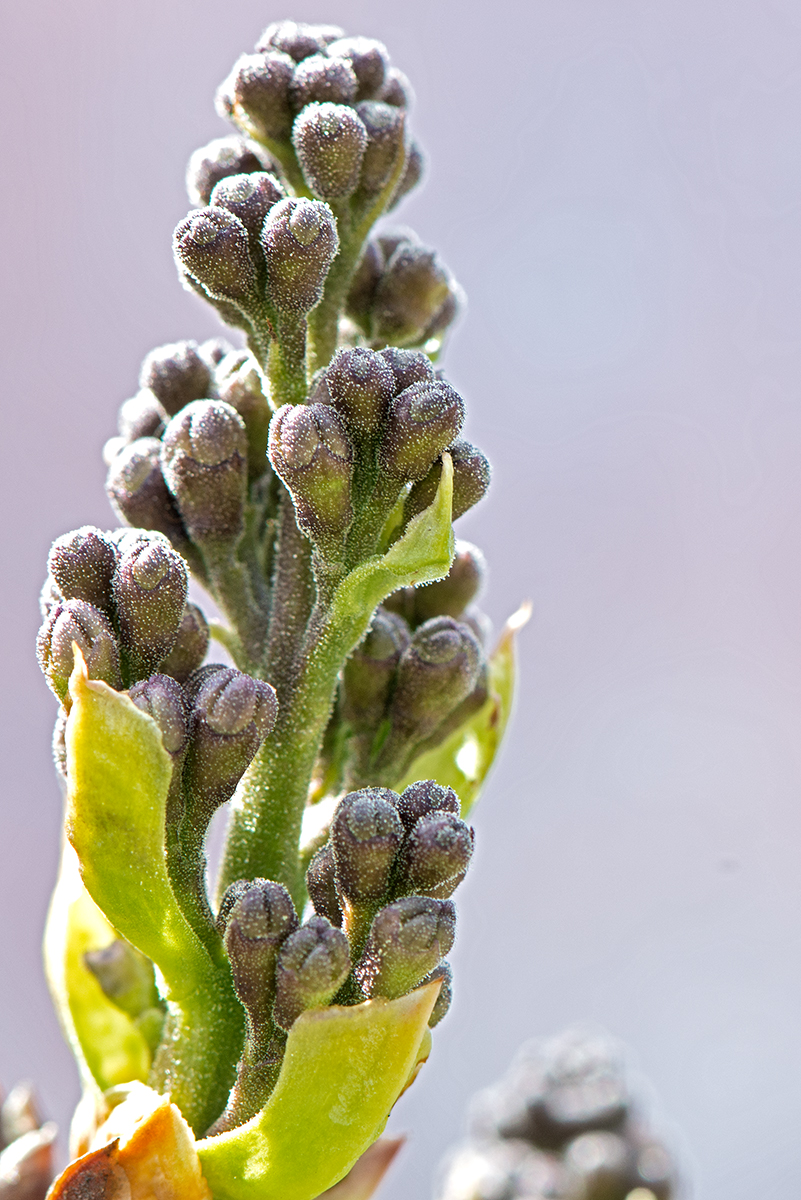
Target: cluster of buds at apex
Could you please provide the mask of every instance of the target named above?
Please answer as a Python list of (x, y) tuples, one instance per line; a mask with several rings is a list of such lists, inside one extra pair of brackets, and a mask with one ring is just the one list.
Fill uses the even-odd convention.
[(335, 411), (320, 403), (300, 406), (285, 405), (275, 414), (269, 431), (269, 458), (274, 471), (282, 480), (292, 496), (299, 527), (316, 543), (324, 556), (340, 542), (353, 517), (351, 502), (351, 483), (353, 472), (353, 452), (343, 424)]
[(432, 250), (421, 244), (410, 231), (397, 234), (377, 236), (368, 243), (350, 290), (347, 303), (348, 314), (371, 344), (379, 346), (388, 343), (401, 347), (438, 345), (464, 304), (463, 291)]
[(307, 1009), (327, 1006), (348, 978), (351, 967), (350, 951), (347, 936), (322, 916), (313, 916), (283, 942), (278, 955), (275, 978), (276, 984), (273, 1019), (280, 1028), (288, 1030), (300, 1014)]
[(164, 478), (180, 512), (185, 527), (194, 542), (235, 541), (241, 533), (247, 489), (248, 445), (245, 424), (234, 408), (222, 401), (196, 400), (179, 411), (167, 427), (161, 447), (161, 461)]
[(281, 946), (298, 927), (298, 918), (289, 893), (282, 885), (265, 879), (238, 881), (230, 886), (222, 900), (218, 922), (224, 929), (224, 942), (229, 959), (235, 988), (239, 999), (246, 1011), (252, 1028), (262, 1027), (270, 1020), (275, 994), (275, 978), (277, 958)]
[(441, 580), (417, 587), (408, 587), (391, 594), (382, 604), (385, 609), (401, 617), (414, 629), (424, 622), (438, 616), (460, 618), (479, 594), (485, 579), (486, 567), (484, 556), (478, 548), (466, 541), (457, 541), (455, 556), (448, 575)]
[(186, 185), (190, 203), (195, 207), (205, 207), (209, 205), (215, 186), (222, 180), (230, 176), (268, 171), (274, 172), (276, 168), (272, 159), (262, 148), (251, 142), (235, 135), (230, 135), (213, 141), (193, 152), (186, 171)]

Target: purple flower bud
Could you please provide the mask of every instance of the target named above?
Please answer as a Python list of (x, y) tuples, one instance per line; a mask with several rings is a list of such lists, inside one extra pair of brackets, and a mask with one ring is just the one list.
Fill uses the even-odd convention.
[(449, 297), (455, 294), (455, 285), (433, 251), (413, 241), (405, 240), (392, 254), (376, 289), (370, 319), (372, 337), (379, 341), (387, 341), (399, 346), (420, 344), (426, 338), (429, 328), (439, 316)]
[(142, 389), (137, 395), (123, 402), (118, 413), (118, 427), (120, 435), (128, 442), (144, 437), (160, 437), (169, 418), (164, 408), (150, 389)]
[(386, 104), (405, 109), (410, 108), (414, 101), (414, 94), (410, 82), (404, 73), (397, 68), (389, 68), (379, 99)]
[(453, 813), (439, 811), (421, 816), (410, 831), (404, 845), (399, 864), (402, 880), (399, 890), (417, 893), (447, 900), (464, 877), (473, 852), (473, 831)]
[(61, 596), (66, 600), (83, 600), (110, 615), (113, 608), (111, 592), (111, 583), (117, 563), (117, 553), (114, 545), (97, 527), (85, 526), (59, 538), (53, 543), (48, 560), (48, 570)]
[(306, 181), (314, 194), (325, 201), (351, 196), (358, 185), (363, 156), (367, 141), (367, 130), (351, 107), (329, 103), (312, 103), (305, 106), (295, 121), (292, 136), (293, 144)]
[(161, 672), (183, 684), (202, 663), (207, 652), (210, 638), (209, 627), (199, 606), (187, 601), (173, 648), (161, 664)]
[(344, 666), (342, 675), (341, 708), (343, 718), (348, 721), (356, 732), (374, 731), (382, 720), (400, 657), (410, 640), (409, 630), (401, 618), (379, 606), (364, 640), (356, 648)]
[(428, 1021), (429, 1028), (433, 1028), (440, 1023), (447, 1013), (452, 1003), (453, 987), (452, 989), (453, 974), (449, 963), (445, 960), (420, 983), (426, 983), (442, 980), (439, 994)]
[(465, 407), (462, 398), (445, 381), (435, 380), (431, 382), (413, 384), (395, 397), (390, 407), (388, 420), (379, 455), (380, 466), (396, 478), (413, 481), (421, 479), (426, 475), (434, 461), (458, 434), (464, 421)]
[(161, 467), (161, 441), (155, 438), (139, 438), (123, 449), (111, 462), (106, 481), (106, 491), (112, 507), (121, 520), (136, 528), (158, 531), (166, 535), (176, 547), (181, 548), (189, 540), (174, 499), (165, 482)]
[(282, 943), (298, 928), (298, 919), (290, 895), (282, 885), (265, 879), (257, 879), (249, 883), (240, 880), (228, 889), (221, 905), (221, 913), (225, 910), (224, 939), (238, 998), (246, 1009), (252, 1026), (261, 1025), (269, 1019), (275, 995), (275, 972), (277, 956)]
[(353, 101), (358, 89), (357, 78), (349, 62), (343, 58), (333, 58), (321, 53), (303, 59), (295, 68), (290, 86), (290, 97), (295, 110), (299, 111), (312, 102), (330, 102), (336, 104), (349, 104)]
[(274, 469), (291, 493), (300, 527), (314, 540), (328, 542), (341, 536), (352, 520), (350, 493), (352, 470), (352, 450), (339, 417), (332, 409), (320, 404), (301, 406), (284, 405), (276, 414), (270, 427), (269, 458)]
[(289, 55), (273, 50), (267, 52), (240, 56), (230, 74), (218, 90), (216, 102), (220, 114), (233, 120), (242, 128), (261, 140), (280, 142), (288, 141), (292, 126), (293, 114), (290, 104), (290, 91), (294, 70), (294, 62)]
[(433, 366), (428, 356), (421, 351), (405, 349), (390, 346), (379, 352), (390, 366), (395, 377), (395, 390), (397, 394), (416, 383), (433, 382), (436, 378)]
[(268, 469), (267, 450), (270, 424), (273, 413), (262, 386), (262, 378), (250, 356), (245, 355), (238, 368), (221, 380), (219, 386), (219, 398), (236, 410), (245, 425), (248, 447), (248, 479), (252, 480), (260, 478)]
[(269, 24), (261, 36), (256, 46), (257, 51), (278, 50), (288, 55), (297, 62), (323, 51), (329, 43), (342, 36), (343, 31), (337, 26), (300, 23), (289, 20), (283, 20)]
[(316, 913), (328, 919), (333, 926), (341, 927), (343, 917), (337, 891), (333, 847), (327, 842), (313, 855), (306, 873), (306, 883), (308, 892)]
[(409, 896), (382, 908), (374, 919), (363, 955), (355, 970), (356, 977), (364, 993), (369, 997), (381, 996), (395, 998), (412, 990), (431, 972), (450, 951), (455, 937), (455, 910), (451, 902), (438, 900), (423, 896)]
[(157, 669), (174, 645), (185, 607), (188, 579), (186, 564), (161, 533), (143, 532), (120, 548), (118, 565), (113, 580), (113, 591), (118, 617), (120, 639), (128, 672), (133, 680), (145, 678)]
[(352, 279), (346, 302), (346, 313), (355, 322), (364, 333), (369, 333), (369, 320), (376, 289), (385, 265), (385, 257), (378, 241), (370, 238), (365, 245), (361, 260)]
[(387, 211), (394, 210), (406, 195), (417, 186), (422, 179), (425, 167), (425, 160), (422, 152), (418, 144), (412, 141), (407, 153), (406, 163), (397, 186), (387, 207)]
[[(491, 469), (488, 460), (475, 446), (465, 440), (459, 439), (447, 448), (453, 460), (453, 486), (452, 519), (457, 519), (482, 499), (488, 490), (491, 479)], [(413, 516), (427, 508), (434, 500), (440, 481), (442, 465), (439, 459), (432, 466), (426, 475), (412, 486), (404, 506), (404, 522), (408, 522)]]
[(55, 606), (39, 630), (37, 641), (37, 657), (41, 668), (58, 699), (63, 701), (67, 696), (69, 679), (74, 667), (73, 643), (77, 644), (85, 661), (89, 678), (102, 680), (117, 690), (122, 686), (119, 649), (110, 622), (100, 610), (81, 600), (68, 600)]
[(284, 942), (279, 953), (276, 971), (276, 993), (273, 1017), (278, 1026), (288, 1031), (296, 1019), (305, 1009), (322, 1007), (329, 1004), (349, 974), (351, 964), (348, 941), (344, 933), (322, 917), (314, 916)]
[(285, 190), (274, 175), (264, 172), (227, 176), (215, 186), (209, 202), (211, 207), (220, 207), (230, 212), (241, 221), (248, 233), (251, 257), (255, 264), (261, 261), (260, 235), (265, 218), (272, 207), (286, 196)]
[(257, 284), (256, 269), (250, 254), (247, 231), (239, 219), (224, 209), (210, 207), (192, 212), (176, 228), (173, 240), (174, 255), (180, 271), (184, 271), (212, 298), (247, 305), (254, 301)]
[(349, 427), (363, 433), (374, 433), (383, 423), (388, 407), (396, 389), (394, 376), (391, 368), (380, 354), (364, 348), (341, 350), (335, 356), (326, 372), (326, 382), (332, 402)]
[(267, 268), (267, 291), (281, 313), (300, 314), (309, 312), (320, 300), (326, 277), (339, 245), (335, 220), (328, 205), (316, 200), (289, 198), (274, 206), (264, 223), (261, 242)]
[(215, 185), (227, 176), (253, 172), (260, 172), (272, 169), (272, 160), (264, 151), (239, 136), (233, 135), (216, 139), (192, 153), (187, 170), (186, 184), (190, 202), (193, 206), (204, 207), (208, 205)]
[(405, 153), (404, 144), (405, 115), (402, 109), (380, 101), (366, 100), (356, 105), (356, 111), (367, 129), (368, 141), (364, 156), (360, 184), (360, 191), (367, 196), (373, 196), (380, 192), (396, 168), (399, 156)]
[(403, 835), (403, 826), (395, 808), (396, 794), (380, 788), (366, 788), (347, 795), (340, 801), (332, 821), (330, 839), (333, 851), (338, 889), (347, 902), (356, 903), (381, 901), (387, 894), (393, 866)]
[(166, 674), (153, 674), (148, 678), (137, 683), (130, 689), (130, 699), (136, 706), (154, 720), (159, 728), (164, 746), (168, 753), (174, 756), (179, 756), (185, 748), (188, 734), (188, 704), (180, 683)]
[(144, 359), (140, 371), (139, 382), (140, 388), (149, 390), (170, 417), (191, 401), (212, 396), (213, 390), (211, 371), (208, 362), (204, 359), (196, 342), (192, 341), (182, 341), (161, 346), (151, 351)]
[(414, 782), (401, 793), (397, 806), (399, 815), (407, 831), (411, 831), (421, 817), (440, 812), (455, 814), (458, 818), (460, 811), (460, 801), (453, 789), (437, 784), (433, 779)]
[(359, 36), (341, 38), (329, 44), (328, 49), (329, 55), (342, 58), (349, 62), (357, 78), (358, 88), (355, 99), (359, 101), (373, 98), (382, 90), (389, 67), (389, 56), (385, 46), (377, 40)]
[(231, 406), (219, 401), (195, 401), (176, 415), (167, 427), (161, 449), (162, 468), (167, 486), (175, 499), (185, 525), (193, 541), (235, 540), (241, 532), (246, 497), (248, 444), (244, 422)]

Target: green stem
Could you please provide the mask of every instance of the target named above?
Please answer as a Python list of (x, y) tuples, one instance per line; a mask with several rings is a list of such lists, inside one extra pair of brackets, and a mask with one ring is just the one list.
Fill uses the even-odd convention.
[(246, 670), (255, 669), (262, 656), (268, 621), (266, 609), (259, 604), (253, 594), (252, 581), (247, 567), (236, 558), (234, 545), (227, 541), (222, 543), (208, 542), (203, 545), (203, 552), (210, 580), (210, 590), (233, 626), (244, 660), (244, 665), (237, 661)]
[(298, 317), (279, 317), (276, 339), (272, 341), (267, 362), (267, 370), (272, 402), (276, 408), (284, 404), (301, 404), (305, 401), (308, 389), (306, 369), (306, 315)]

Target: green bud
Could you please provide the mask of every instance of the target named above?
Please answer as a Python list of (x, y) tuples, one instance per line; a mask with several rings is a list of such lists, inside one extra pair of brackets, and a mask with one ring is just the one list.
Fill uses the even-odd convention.
[(106, 490), (113, 510), (121, 520), (136, 528), (158, 531), (166, 535), (174, 545), (181, 548), (187, 541), (187, 534), (174, 499), (165, 482), (161, 466), (161, 440), (154, 438), (139, 438), (123, 449), (110, 463), (106, 483)]
[(207, 653), (210, 637), (209, 626), (200, 608), (192, 602), (187, 602), (173, 647), (161, 664), (161, 671), (181, 683), (185, 682), (189, 677), (202, 663)]
[(48, 570), (61, 596), (67, 600), (82, 600), (110, 615), (112, 611), (111, 584), (117, 561), (116, 547), (100, 530), (92, 526), (85, 526), (59, 538), (53, 543), (48, 560)]
[(379, 606), (367, 633), (346, 663), (342, 671), (341, 705), (342, 717), (351, 724), (356, 732), (374, 730), (382, 720), (400, 657), (410, 640), (410, 634), (403, 620)]
[(364, 433), (375, 433), (383, 423), (388, 407), (396, 389), (394, 376), (391, 368), (380, 354), (363, 348), (341, 350), (336, 354), (326, 372), (326, 382), (332, 402), (345, 421), (348, 428)]
[(248, 479), (252, 480), (260, 478), (268, 468), (267, 451), (270, 423), (273, 413), (263, 389), (261, 376), (251, 356), (247, 355), (238, 367), (219, 383), (219, 398), (236, 410), (244, 422), (248, 446)]
[(182, 754), (186, 746), (188, 734), (188, 704), (180, 683), (166, 674), (153, 674), (148, 678), (137, 683), (129, 691), (131, 701), (154, 720), (160, 731), (165, 750), (175, 758)]
[(142, 389), (137, 395), (125, 401), (120, 407), (118, 415), (118, 427), (120, 435), (128, 442), (144, 437), (160, 437), (169, 418), (164, 408), (150, 389)]
[(441, 988), (428, 1022), (429, 1027), (433, 1028), (440, 1023), (449, 1010), (452, 1002), (453, 990), (452, 986), (453, 978), (452, 968), (448, 962), (444, 961), (421, 982), (426, 983), (442, 980)]
[(159, 1006), (160, 1001), (156, 987), (152, 962), (123, 939), (117, 939), (104, 948), (84, 953), (84, 962), (98, 981), (105, 996), (132, 1018), (136, 1018), (148, 1009)]
[[(488, 460), (477, 448), (467, 441), (460, 439), (447, 448), (452, 457), (454, 471), (453, 486), (452, 519), (457, 519), (482, 499), (488, 490), (491, 479), (491, 469)], [(438, 489), (441, 473), (441, 461), (436, 461), (424, 477), (415, 483), (409, 493), (404, 508), (404, 522), (408, 522), (413, 516), (427, 508), (432, 502)]]
[(356, 104), (356, 110), (367, 131), (368, 141), (364, 156), (360, 182), (360, 191), (367, 196), (377, 195), (387, 182), (396, 166), (399, 155), (404, 153), (405, 114), (401, 108), (379, 101), (367, 100)]
[(326, 842), (313, 856), (306, 873), (306, 883), (308, 892), (316, 913), (328, 919), (333, 926), (341, 927), (343, 918), (337, 891), (333, 849), (330, 842)]
[(427, 474), (432, 463), (459, 433), (465, 416), (464, 402), (451, 386), (442, 380), (412, 384), (392, 400), (379, 454), (380, 466), (394, 477), (406, 480), (420, 480)]
[(149, 390), (168, 415), (172, 416), (193, 400), (210, 397), (213, 393), (211, 370), (195, 341), (183, 341), (161, 346), (151, 351), (144, 359), (140, 371), (139, 382), (140, 388)]
[(335, 219), (328, 205), (316, 200), (287, 198), (272, 209), (264, 224), (261, 240), (268, 275), (267, 290), (279, 312), (298, 315), (309, 312), (320, 300), (326, 277), (339, 246)]
[(373, 98), (378, 95), (384, 85), (389, 66), (389, 57), (385, 46), (377, 40), (359, 36), (339, 38), (328, 45), (328, 55), (342, 58), (349, 62), (357, 79), (358, 88), (355, 99), (359, 101)]
[(209, 205), (213, 189), (220, 180), (228, 176), (272, 169), (272, 160), (264, 151), (239, 136), (231, 135), (216, 139), (192, 153), (187, 170), (186, 185), (190, 203), (195, 207), (205, 207)]
[(377, 341), (387, 341), (399, 346), (421, 343), (425, 338), (428, 330), (443, 308), (454, 287), (448, 273), (440, 263), (435, 252), (416, 242), (405, 240), (392, 254), (376, 289), (371, 316), (371, 334)]
[(440, 962), (449, 952), (454, 942), (456, 917), (453, 903), (422, 896), (410, 896), (396, 901), (380, 910), (373, 921), (363, 956), (355, 969), (355, 975), (365, 995), (369, 997), (381, 996), (392, 999), (407, 993), (417, 986)]
[(383, 103), (403, 109), (411, 108), (414, 98), (413, 90), (409, 81), (405, 74), (397, 68), (390, 68), (387, 74), (384, 85), (381, 91), (379, 98)]
[(256, 46), (257, 51), (277, 50), (289, 55), (296, 63), (310, 56), (323, 52), (329, 43), (342, 36), (343, 32), (338, 26), (301, 23), (288, 20), (283, 20), (269, 24), (261, 36)]
[(384, 602), (386, 608), (400, 615), (414, 627), (431, 618), (442, 615), (460, 618), (469, 604), (476, 598), (483, 584), (486, 568), (485, 558), (478, 548), (464, 541), (457, 541), (455, 558), (448, 574), (444, 579), (429, 584), (401, 589), (388, 597)]
[(119, 650), (111, 624), (103, 612), (82, 600), (67, 600), (55, 605), (40, 629), (37, 638), (37, 657), (41, 668), (58, 699), (63, 701), (67, 697), (69, 679), (74, 667), (73, 643), (77, 644), (85, 661), (89, 678), (102, 680), (117, 690), (122, 686)]
[(133, 680), (145, 678), (156, 669), (174, 645), (185, 607), (188, 579), (186, 564), (163, 535), (153, 532), (140, 532), (138, 536), (120, 548), (119, 559), (113, 582), (113, 593), (117, 610), (120, 639), (128, 669)]
[(394, 210), (405, 196), (418, 185), (422, 178), (425, 166), (424, 156), (418, 144), (412, 141), (407, 153), (406, 165), (386, 211)]
[(261, 1025), (269, 1019), (275, 995), (275, 972), (278, 953), (282, 943), (298, 928), (298, 918), (290, 895), (283, 885), (264, 879), (258, 879), (242, 887), (243, 880), (232, 886), (238, 889), (234, 903), (227, 908), (224, 939), (236, 992), (247, 1012), (253, 1026)]
[(339, 894), (349, 903), (378, 902), (388, 894), (391, 873), (404, 833), (403, 826), (395, 808), (396, 795), (384, 788), (366, 788), (347, 795), (339, 802), (331, 826), (330, 840), (333, 852)]
[(292, 138), (294, 147), (305, 178), (311, 191), (323, 201), (348, 197), (354, 192), (358, 184), (363, 155), (367, 142), (367, 133), (363, 124), (351, 107), (329, 103), (312, 103), (305, 106), (294, 122)]
[(287, 938), (280, 950), (276, 970), (276, 994), (273, 1017), (277, 1025), (288, 1031), (299, 1015), (307, 1009), (327, 1006), (350, 973), (350, 957), (347, 936), (323, 917), (314, 916)]
[(299, 526), (313, 540), (327, 542), (342, 535), (352, 520), (350, 493), (352, 470), (352, 451), (341, 421), (335, 411), (321, 404), (312, 404), (303, 406), (284, 405), (276, 414), (270, 427), (269, 456), (273, 468), (291, 492)]
[(195, 401), (175, 416), (166, 429), (161, 450), (162, 469), (167, 486), (174, 497), (184, 523), (193, 541), (235, 540), (241, 534), (246, 497), (248, 444), (245, 424), (231, 405), (218, 401)]
[(357, 78), (349, 62), (343, 58), (330, 57), (325, 54), (316, 54), (303, 59), (295, 68), (290, 86), (290, 99), (295, 110), (299, 111), (312, 102), (330, 102), (336, 104), (349, 104), (353, 101), (358, 89)]
[(224, 209), (211, 207), (191, 212), (176, 228), (173, 239), (173, 250), (178, 267), (200, 285), (210, 298), (231, 301), (246, 306), (254, 301), (257, 287), (256, 269), (250, 254), (247, 230), (239, 219)]
[(414, 782), (401, 793), (397, 805), (399, 815), (406, 830), (411, 831), (420, 818), (436, 813), (448, 813), (460, 816), (460, 801), (453, 789), (437, 784), (433, 779)]
[(464, 877), (472, 855), (474, 838), (472, 829), (452, 813), (440, 811), (421, 816), (408, 834), (399, 863), (399, 870), (402, 881), (399, 891), (421, 894), (447, 900)]
[(290, 102), (290, 88), (293, 79), (294, 63), (291, 57), (274, 49), (267, 52), (241, 56), (234, 65), (230, 74), (217, 91), (216, 104), (219, 114), (230, 119), (260, 140), (288, 142), (292, 126), (293, 114)]

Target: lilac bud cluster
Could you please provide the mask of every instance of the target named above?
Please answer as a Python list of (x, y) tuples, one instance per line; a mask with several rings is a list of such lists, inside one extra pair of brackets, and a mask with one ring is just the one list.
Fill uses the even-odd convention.
[(475, 1099), (470, 1141), (458, 1148), (446, 1163), (438, 1200), (595, 1200), (671, 1200), (676, 1195), (677, 1173), (669, 1151), (650, 1131), (630, 1089), (620, 1047), (605, 1035), (573, 1029), (550, 1041), (525, 1045), (507, 1077)]

